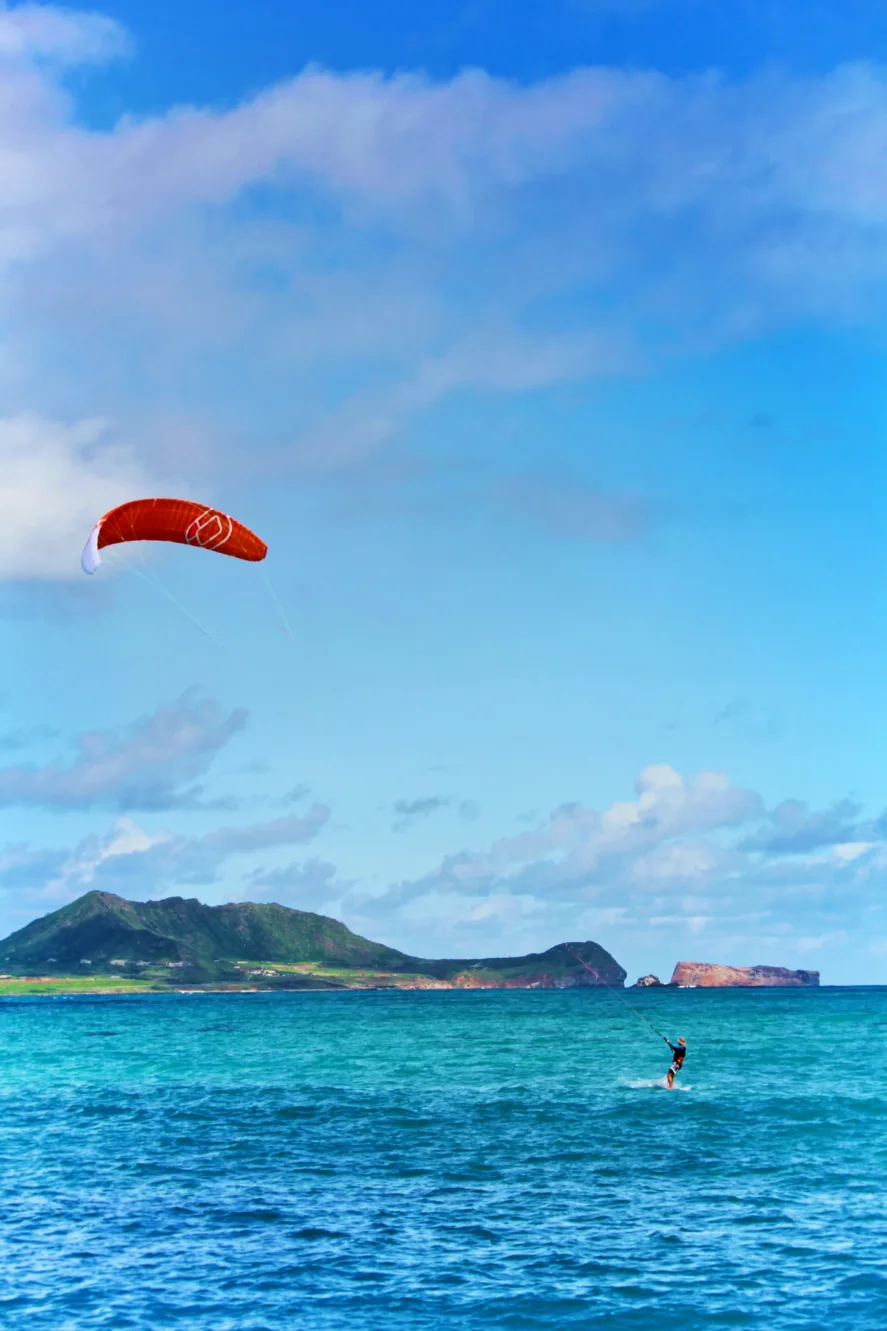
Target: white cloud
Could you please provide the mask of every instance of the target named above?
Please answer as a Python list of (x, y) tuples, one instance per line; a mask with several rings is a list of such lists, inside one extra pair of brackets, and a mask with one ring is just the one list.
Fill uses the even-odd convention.
[[(155, 898), (189, 888), (213, 896), (231, 862), (263, 850), (303, 845), (317, 837), (329, 821), (329, 809), (316, 803), (302, 816), (237, 827), (222, 827), (198, 837), (163, 831), (150, 832), (127, 816), (119, 818), (107, 833), (89, 835), (72, 847), (34, 851), (23, 845), (8, 846), (0, 855), (0, 892), (6, 912), (18, 917), (20, 923), (93, 889), (108, 890), (132, 899)], [(238, 899), (270, 900), (298, 896), (310, 907), (312, 892), (341, 895), (348, 884), (336, 883), (334, 868), (314, 859), (282, 870), (254, 870), (243, 882), (243, 890), (234, 894)]]
[(637, 799), (614, 802), (602, 813), (577, 803), (559, 807), (538, 827), (495, 842), (487, 853), (449, 856), (433, 874), (393, 891), (405, 900), (432, 890), (487, 894), (495, 887), (509, 886), (514, 892), (529, 891), (539, 895), (601, 896), (613, 880), (686, 884), (722, 865), (725, 858), (716, 841), (702, 841), (700, 835), (755, 823), (764, 816), (764, 806), (758, 794), (734, 786), (724, 774), (704, 771), (686, 779), (668, 765), (645, 767), (636, 780)]
[(706, 880), (723, 863), (725, 856), (721, 850), (704, 841), (686, 841), (661, 845), (640, 856), (631, 867), (630, 878), (638, 885), (655, 889), (677, 882), (687, 884), (696, 879)]
[[(350, 206), (382, 208), (387, 220), (411, 221), (406, 205), (444, 206), (459, 231), (478, 227), (478, 207), (500, 193), (515, 194), (530, 184), (572, 180), (611, 186), (611, 195), (580, 203), (578, 217), (588, 226), (587, 250), (599, 236), (614, 239), (627, 212), (668, 218), (701, 207), (712, 226), (725, 226), (738, 201), (743, 209), (733, 228), (755, 218), (775, 224), (777, 211), (789, 207), (799, 220), (830, 217), (863, 226), (886, 220), (887, 194), (877, 167), (887, 136), (887, 87), (879, 68), (861, 63), (820, 78), (797, 82), (771, 76), (734, 85), (708, 76), (673, 79), (651, 73), (584, 68), (531, 85), (518, 85), (473, 69), (441, 83), (419, 75), (337, 74), (313, 68), (226, 111), (184, 107), (140, 121), (124, 120), (112, 131), (87, 130), (69, 122), (69, 105), (53, 98), (24, 107), (29, 117), (6, 126), (6, 144), (37, 170), (4, 180), (5, 203), (28, 210), (33, 226), (48, 240), (65, 232), (104, 223), (138, 225), (187, 203), (222, 204), (259, 181), (287, 188), (321, 185), (346, 197)], [(783, 244), (770, 251), (783, 263), (792, 251)], [(40, 212), (50, 200), (59, 206), (45, 216)]]
[[(485, 206), (504, 193), (518, 209), (522, 190), (536, 183), (553, 190), (552, 210), (564, 210), (558, 182), (573, 182), (594, 192), (573, 200), (572, 216), (584, 229), (583, 257), (606, 261), (625, 251), (627, 217), (670, 218), (698, 208), (713, 241), (720, 230), (747, 234), (746, 257), (755, 256), (757, 240), (770, 240), (770, 277), (782, 281), (804, 253), (803, 232), (784, 225), (787, 218), (812, 225), (828, 216), (862, 228), (886, 220), (887, 196), (877, 168), (885, 137), (887, 94), (880, 70), (860, 64), (819, 79), (794, 82), (774, 77), (735, 85), (707, 77), (672, 80), (655, 74), (584, 68), (526, 87), (473, 70), (442, 82), (417, 75), (337, 74), (311, 69), (226, 111), (183, 108), (139, 121), (124, 120), (112, 131), (87, 130), (72, 123), (69, 103), (54, 96), (25, 99), (4, 133), (6, 151), (22, 168), (2, 178), (7, 228), (26, 223), (42, 243), (74, 231), (90, 237), (103, 225), (136, 227), (189, 203), (222, 205), (256, 182), (284, 188), (323, 186), (347, 199), (356, 227), (366, 222), (365, 208), (382, 209), (387, 222), (407, 223), (416, 202), (433, 209), (438, 228), (441, 208), (462, 233), (484, 227)], [(54, 32), (60, 13), (35, 6), (3, 16), (28, 12), (13, 30), (42, 23)], [(68, 15), (64, 22), (90, 30), (95, 17)]]
[(559, 807), (530, 831), (497, 840), (486, 851), (451, 855), (427, 875), (371, 896), (359, 882), (340, 878), (335, 865), (316, 857), (280, 863), (275, 853), (315, 841), (329, 824), (330, 808), (315, 802), (303, 812), (247, 825), (225, 825), (197, 835), (147, 828), (124, 815), (106, 833), (89, 835), (72, 847), (36, 849), (19, 843), (0, 850), (0, 891), (17, 924), (95, 887), (137, 899), (195, 890), (204, 899), (255, 899), (333, 913), (358, 931), (422, 955), (474, 956), (515, 954), (580, 936), (600, 937), (618, 953), (623, 947), (685, 947), (692, 939), (704, 940), (708, 959), (785, 960), (864, 933), (875, 940), (885, 932), (883, 887), (887, 868), (887, 820), (857, 817), (857, 841), (825, 847), (820, 823), (815, 848), (769, 849), (766, 838), (749, 835), (782, 827), (782, 805), (769, 811), (756, 793), (733, 785), (725, 775), (706, 771), (686, 778), (667, 765), (654, 765), (638, 774), (635, 799), (616, 801), (601, 811), (576, 803)]
[[(203, 787), (192, 784), (208, 770), (218, 753), (244, 727), (248, 714), (240, 707), (227, 713), (210, 699), (203, 699), (192, 689), (174, 703), (162, 706), (121, 732), (87, 731), (76, 737), (76, 756), (71, 763), (55, 760), (41, 767), (33, 764), (0, 767), (0, 805), (31, 805), (52, 809), (83, 809), (99, 806), (127, 809), (155, 809), (192, 807), (199, 803)], [(276, 820), (280, 826), (292, 826), (300, 820), (291, 817)]]
[(130, 50), (129, 38), (124, 28), (114, 20), (98, 13), (78, 11), (49, 5), (21, 4), (13, 7), (3, 4), (0, 8), (0, 61), (22, 62), (34, 59), (50, 60), (62, 64), (75, 64), (103, 60)]
[(98, 420), (66, 425), (29, 414), (0, 420), (0, 579), (51, 579), (80, 578), (80, 551), (95, 521), (110, 508), (130, 497), (154, 490), (145, 470), (126, 449), (107, 441), (105, 426)]
[[(72, 122), (70, 102), (50, 94), (9, 99), (20, 114), (7, 121), (0, 144), (17, 171), (7, 171), (0, 186), (8, 234), (26, 223), (38, 245), (75, 233), (91, 238), (106, 226), (136, 228), (189, 204), (224, 205), (260, 181), (281, 189), (327, 189), (343, 199), (355, 227), (367, 224), (369, 208), (389, 225), (420, 227), (439, 241), (444, 220), (463, 235), (510, 222), (498, 211), (507, 200), (513, 221), (525, 189), (539, 185), (553, 196), (540, 220), (550, 225), (565, 209), (584, 234), (580, 260), (603, 274), (615, 258), (637, 258), (624, 227), (629, 218), (650, 225), (684, 216), (700, 229), (688, 240), (736, 248), (739, 269), (780, 287), (792, 284), (800, 301), (802, 268), (833, 296), (838, 285), (819, 269), (809, 241), (834, 239), (831, 223), (844, 227), (860, 263), (870, 252), (871, 228), (887, 221), (887, 191), (878, 168), (887, 138), (887, 83), (879, 67), (858, 63), (819, 78), (795, 81), (773, 75), (735, 84), (707, 76), (670, 79), (659, 74), (583, 68), (530, 85), (518, 85), (473, 69), (444, 82), (417, 75), (337, 74), (313, 68), (226, 111), (181, 107), (162, 116), (123, 121), (111, 131), (88, 130)], [(35, 31), (42, 13), (47, 31), (55, 31), (59, 11), (28, 8)], [(562, 185), (576, 186), (579, 193), (566, 201)]]
[[(218, 385), (225, 382), (226, 429), (238, 391), (252, 426), (250, 465), (260, 468), (273, 440), (294, 467), (344, 467), (386, 445), (414, 417), (453, 394), (515, 394), (627, 370), (659, 356), (690, 352), (796, 318), (855, 319), (876, 311), (887, 274), (887, 74), (877, 65), (857, 64), (804, 80), (774, 73), (741, 82), (589, 67), (524, 85), (472, 70), (448, 80), (309, 69), (229, 108), (183, 107), (97, 129), (83, 124), (56, 66), (114, 55), (126, 42), (119, 26), (95, 14), (28, 4), (0, 11), (0, 309), (8, 332), (0, 368), (3, 397), (27, 405), (50, 398), (59, 418), (100, 410), (122, 420), (151, 463), (105, 449), (87, 459), (70, 428), (43, 423), (33, 466), (22, 457), (3, 512), (0, 577), (65, 575), (74, 530), (156, 471), (156, 444), (134, 424), (152, 396), (194, 408), (197, 436), (220, 416)], [(640, 535), (650, 514), (642, 499), (531, 478), (494, 486), (484, 502), (503, 502), (552, 533), (615, 541)], [(41, 502), (49, 507), (51, 536), (39, 547), (27, 539)], [(568, 322), (550, 313), (580, 292)], [(651, 346), (650, 326), (667, 333)]]
[(336, 866), (313, 856), (305, 861), (291, 863), (280, 868), (255, 870), (236, 893), (237, 899), (249, 899), (280, 904), (303, 910), (327, 912), (346, 895), (352, 883), (338, 879)]
[[(614, 802), (601, 812), (577, 803), (561, 806), (531, 830), (495, 841), (487, 851), (450, 854), (434, 871), (370, 898), (355, 891), (347, 903), (367, 929), (396, 931), (400, 940), (422, 928), (453, 939), (456, 945), (471, 952), (478, 920), (532, 917), (549, 937), (575, 936), (577, 921), (617, 930), (622, 938), (666, 931), (746, 942), (798, 939), (796, 951), (808, 946), (814, 921), (824, 934), (877, 908), (887, 857), (887, 819), (865, 820), (856, 806), (842, 804), (821, 813), (791, 805), (791, 838), (785, 839), (787, 801), (768, 811), (758, 793), (734, 786), (725, 774), (707, 771), (686, 778), (669, 765), (650, 765), (637, 776), (635, 799)], [(847, 842), (848, 825), (857, 835)]]
[(72, 884), (79, 888), (94, 881), (96, 874), (101, 872), (102, 866), (116, 857), (144, 856), (154, 848), (172, 840), (169, 833), (163, 832), (152, 834), (140, 827), (130, 817), (120, 817), (106, 838), (90, 837), (75, 850), (61, 866), (56, 887), (67, 887)]
[(6, 127), (0, 145), (20, 167), (0, 184), (8, 229), (27, 218), (35, 238), (44, 243), (73, 232), (93, 236), (98, 228), (141, 225), (186, 204), (225, 204), (250, 185), (265, 181), (283, 187), (321, 185), (345, 196), (354, 206), (382, 208), (388, 220), (405, 221), (404, 206), (446, 207), (453, 221), (470, 227), (476, 199), (498, 189), (510, 189), (563, 172), (575, 162), (585, 136), (605, 132), (611, 118), (661, 86), (656, 77), (585, 70), (524, 89), (473, 70), (444, 83), (413, 75), (338, 74), (309, 70), (225, 112), (182, 107), (160, 117), (123, 121), (111, 132), (90, 131), (69, 123), (70, 105), (55, 96), (35, 97), (29, 80), (22, 115)]
[(857, 859), (874, 848), (871, 842), (862, 841), (835, 845), (832, 849), (834, 856), (839, 860), (843, 862), (850, 862)]

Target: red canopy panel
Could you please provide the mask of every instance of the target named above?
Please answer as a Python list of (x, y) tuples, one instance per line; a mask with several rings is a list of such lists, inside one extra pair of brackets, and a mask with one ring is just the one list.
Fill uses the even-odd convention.
[(165, 498), (155, 498), (130, 501), (110, 511), (97, 522), (83, 551), (81, 563), (85, 572), (94, 573), (100, 562), (98, 551), (106, 546), (134, 541), (162, 541), (195, 546), (249, 561), (261, 561), (267, 556), (267, 545), (247, 527), (223, 512), (189, 500)]

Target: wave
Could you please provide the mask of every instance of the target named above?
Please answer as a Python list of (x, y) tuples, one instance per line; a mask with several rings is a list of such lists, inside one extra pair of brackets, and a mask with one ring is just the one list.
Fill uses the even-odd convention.
[[(664, 1076), (658, 1079), (633, 1080), (626, 1083), (629, 1088), (634, 1089), (658, 1089), (669, 1090), (666, 1078)], [(676, 1082), (672, 1088), (675, 1091), (688, 1091), (692, 1088), (686, 1084), (679, 1084)]]

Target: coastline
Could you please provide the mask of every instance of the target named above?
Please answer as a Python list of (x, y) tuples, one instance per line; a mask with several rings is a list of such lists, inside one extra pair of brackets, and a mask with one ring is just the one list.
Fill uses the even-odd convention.
[[(464, 985), (448, 983), (420, 984), (383, 981), (372, 983), (314, 983), (300, 984), (291, 982), (241, 985), (235, 983), (169, 984), (119, 980), (111, 977), (22, 977), (0, 980), (0, 1000), (27, 997), (140, 997), (156, 995), (316, 994), (419, 992), (449, 993), (484, 992), (564, 992), (566, 988), (547, 985)], [(671, 993), (752, 992), (758, 993), (823, 991), (841, 989), (885, 989), (887, 985), (830, 984), (815, 986), (784, 986), (776, 984), (749, 986), (659, 986), (660, 990)], [(596, 986), (568, 986), (574, 988), (598, 990)]]

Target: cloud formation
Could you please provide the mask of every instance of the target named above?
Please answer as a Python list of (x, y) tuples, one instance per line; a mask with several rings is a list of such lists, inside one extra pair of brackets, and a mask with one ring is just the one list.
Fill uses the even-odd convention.
[(811, 811), (802, 801), (786, 800), (775, 807), (765, 825), (740, 843), (742, 851), (759, 851), (771, 856), (798, 856), (838, 845), (859, 844), (860, 838), (881, 840), (881, 833), (875, 826), (861, 821), (862, 806), (850, 800), (841, 800), (827, 810)]
[[(120, 817), (108, 833), (89, 835), (72, 848), (33, 850), (23, 845), (8, 846), (0, 856), (0, 890), (10, 894), (19, 910), (27, 906), (34, 914), (51, 909), (91, 889), (107, 890), (134, 899), (158, 897), (186, 889), (209, 892), (217, 885), (230, 860), (263, 851), (308, 843), (320, 834), (330, 818), (329, 808), (315, 803), (302, 818), (292, 817), (239, 827), (222, 827), (199, 837), (145, 830), (128, 816)], [(276, 881), (274, 872), (253, 871), (246, 881), (243, 895), (266, 899)], [(282, 890), (295, 891), (296, 869), (292, 865), (278, 882)], [(305, 870), (304, 884), (325, 882), (333, 878), (315, 869)]]
[(74, 762), (56, 760), (42, 767), (32, 764), (0, 767), (0, 805), (29, 805), (58, 810), (104, 807), (122, 810), (152, 810), (192, 807), (199, 802), (203, 787), (194, 783), (206, 773), (220, 750), (244, 727), (248, 714), (240, 707), (225, 713), (217, 703), (192, 690), (121, 732), (103, 731), (86, 732), (77, 737)]
[(336, 915), (358, 931), (424, 955), (491, 955), (532, 950), (570, 936), (592, 936), (615, 948), (677, 946), (714, 959), (776, 960), (813, 953), (827, 942), (864, 933), (874, 950), (887, 936), (883, 887), (887, 878), (887, 813), (872, 817), (848, 801), (817, 812), (794, 800), (767, 808), (758, 793), (735, 786), (724, 774), (705, 771), (684, 778), (669, 765), (654, 765), (638, 774), (634, 798), (616, 801), (600, 811), (579, 803), (564, 804), (523, 832), (494, 841), (487, 850), (450, 854), (428, 873), (373, 894), (320, 856), (275, 863), (275, 853), (313, 842), (330, 823), (330, 808), (315, 802), (302, 813), (244, 825), (225, 825), (199, 835), (149, 830), (124, 814), (108, 832), (86, 836), (69, 849), (10, 844), (0, 851), (0, 893), (8, 914), (18, 925), (95, 887), (140, 900), (188, 891), (206, 900), (239, 899), (270, 901)]
[(244, 885), (244, 897), (322, 913), (327, 912), (333, 903), (342, 901), (354, 883), (340, 879), (335, 865), (313, 856), (307, 860), (272, 869), (258, 869), (249, 876)]
[(125, 29), (113, 19), (94, 12), (83, 12), (51, 5), (21, 4), (11, 8), (4, 3), (0, 9), (0, 60), (19, 64), (35, 61), (51, 61), (60, 66), (100, 61), (129, 52), (130, 40)]
[(398, 831), (405, 831), (419, 819), (425, 818), (442, 808), (452, 804), (451, 797), (436, 796), (420, 797), (409, 799), (398, 799), (394, 805), (394, 812), (397, 816), (392, 829)]
[[(563, 180), (617, 186), (592, 209), (580, 199), (576, 219), (590, 225), (584, 254), (600, 258), (616, 240), (621, 223), (647, 206), (653, 221), (691, 215), (711, 233), (718, 224), (735, 234), (757, 220), (765, 247), (749, 258), (804, 257), (777, 241), (791, 238), (776, 226), (779, 209), (812, 225), (817, 214), (860, 227), (885, 222), (887, 195), (874, 168), (882, 146), (886, 100), (883, 71), (868, 64), (848, 65), (825, 77), (792, 81), (769, 74), (737, 85), (708, 75), (674, 79), (652, 73), (587, 67), (524, 86), (473, 69), (441, 82), (417, 74), (339, 73), (310, 69), (226, 111), (181, 107), (167, 114), (98, 131), (70, 125), (71, 106), (24, 63), (9, 96), (29, 116), (25, 139), (21, 116), (6, 125), (18, 170), (4, 178), (7, 253), (18, 235), (22, 258), (68, 234), (95, 235), (94, 228), (136, 227), (186, 204), (223, 205), (260, 181), (286, 188), (324, 188), (355, 208), (373, 208), (392, 226), (427, 229), (434, 210), (459, 231), (472, 230), (500, 193), (517, 197), (528, 185), (545, 184), (559, 207)], [(59, 25), (58, 12), (31, 6), (29, 25), (7, 10), (0, 20), (12, 77), (18, 56), (29, 57), (38, 41), (56, 42), (71, 60), (103, 53), (99, 32), (119, 34), (117, 26), (92, 16), (71, 14)], [(11, 33), (32, 29), (17, 51)], [(741, 217), (729, 216), (738, 201), (744, 206)]]
[[(125, 416), (150, 376), (212, 426), (220, 381), (245, 403), (274, 401), (271, 385), (299, 383), (300, 425), (277, 417), (255, 430), (268, 446), (250, 451), (250, 467), (343, 468), (387, 445), (412, 417), (450, 396), (516, 394), (630, 369), (799, 319), (856, 319), (878, 310), (887, 271), (887, 195), (880, 167), (887, 136), (887, 74), (877, 65), (860, 63), (807, 79), (770, 72), (738, 82), (708, 75), (671, 78), (652, 72), (586, 67), (523, 85), (475, 69), (441, 81), (420, 74), (336, 73), (312, 68), (226, 108), (184, 107), (99, 129), (83, 124), (57, 66), (111, 57), (126, 46), (120, 27), (96, 14), (30, 5), (0, 11), (0, 301), (11, 336), (0, 377), (20, 397), (48, 392), (59, 420), (110, 392)], [(571, 491), (504, 478), (498, 498), (549, 532), (607, 541), (637, 536), (650, 517), (641, 497), (607, 493), (589, 480)], [(99, 493), (154, 465), (106, 454), (82, 469), (75, 442), (55, 442), (39, 470), (57, 472), (60, 511), (73, 532)], [(12, 540), (0, 566), (7, 578), (32, 572), (28, 540)], [(66, 536), (52, 556), (33, 556), (39, 576), (58, 575)], [(143, 350), (137, 383), (128, 349), (136, 335)], [(72, 368), (58, 385), (50, 367), (61, 358)]]
[(4, 479), (0, 492), (0, 580), (81, 578), (80, 551), (93, 525), (104, 512), (131, 497), (155, 489), (146, 470), (128, 450), (108, 440), (106, 428), (101, 421), (83, 421), (70, 426), (28, 414), (0, 420), (0, 473)]
[(636, 779), (637, 799), (613, 803), (602, 813), (577, 803), (563, 805), (533, 829), (496, 841), (486, 854), (462, 853), (447, 857), (433, 874), (393, 889), (391, 895), (402, 902), (431, 891), (485, 896), (501, 890), (552, 897), (618, 889), (630, 882), (636, 887), (658, 880), (676, 879), (687, 883), (710, 868), (716, 853), (713, 843), (705, 849), (700, 836), (756, 822), (764, 816), (763, 802), (755, 792), (738, 789), (722, 773), (702, 772), (686, 781), (668, 764), (645, 768)]
[[(877, 257), (876, 229), (887, 222), (887, 195), (876, 170), (886, 131), (887, 82), (879, 67), (859, 63), (807, 81), (766, 75), (736, 85), (711, 76), (672, 79), (654, 73), (586, 68), (524, 86), (474, 70), (440, 82), (420, 75), (336, 74), (313, 68), (226, 111), (186, 108), (102, 131), (78, 127), (50, 75), (17, 66), (10, 46), (8, 101), (19, 113), (5, 120), (5, 155), (16, 167), (4, 176), (1, 254), (24, 261), (69, 237), (100, 244), (103, 233), (130, 234), (190, 206), (224, 207), (259, 182), (281, 191), (325, 191), (340, 200), (355, 231), (374, 221), (439, 242), (441, 225), (465, 238), (493, 222), (510, 229), (520, 222), (527, 190), (539, 187), (549, 245), (563, 237), (562, 226), (583, 231), (577, 258), (588, 276), (602, 281), (617, 263), (624, 278), (654, 237), (680, 267), (695, 258), (700, 279), (716, 248), (732, 273), (792, 296), (797, 305), (840, 301), (838, 275), (820, 268), (823, 244), (834, 258), (838, 233), (854, 246), (843, 254), (842, 276), (854, 265), (859, 296), (865, 260)], [(67, 15), (71, 31), (94, 31), (92, 16)], [(628, 228), (647, 219), (641, 235)], [(32, 6), (32, 21), (48, 11)]]
[(635, 799), (614, 802), (602, 812), (575, 802), (561, 806), (530, 829), (496, 841), (485, 851), (450, 854), (429, 874), (396, 884), (375, 898), (354, 891), (349, 903), (364, 927), (379, 930), (384, 919), (427, 929), (470, 954), (475, 936), (488, 936), (496, 924), (555, 937), (580, 927), (640, 935), (665, 929), (720, 939), (758, 939), (765, 948), (775, 940), (828, 935), (877, 910), (877, 886), (887, 872), (887, 816), (864, 818), (860, 807), (846, 800), (825, 811), (812, 811), (798, 801), (785, 801), (769, 810), (758, 793), (735, 786), (726, 775), (706, 770), (686, 779), (668, 765), (654, 765), (638, 774)]

